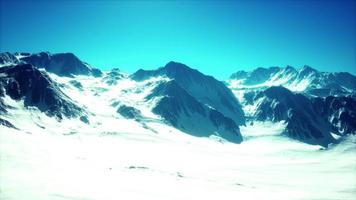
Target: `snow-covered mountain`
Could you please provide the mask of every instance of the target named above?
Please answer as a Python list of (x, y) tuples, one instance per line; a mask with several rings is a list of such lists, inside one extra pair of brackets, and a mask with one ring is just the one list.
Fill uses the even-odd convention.
[[(181, 63), (171, 62), (155, 70), (140, 70), (130, 75), (116, 69), (101, 72), (81, 61), (74, 54), (26, 53), (1, 53), (0, 61), (0, 199), (194, 199), (236, 199), (237, 196), (246, 199), (353, 199), (355, 195), (355, 117), (356, 103), (351, 78), (341, 86), (351, 90), (347, 95), (316, 97), (307, 90), (292, 91), (280, 86), (270, 87), (265, 83), (270, 70), (278, 72), (281, 68), (263, 70), (255, 75), (241, 72), (235, 80), (229, 80), (227, 85)], [(293, 73), (293, 68), (284, 69), (286, 74)], [(299, 78), (301, 83), (309, 78)], [(252, 76), (248, 82), (246, 76)]]
[(3, 52), (5, 53), (0, 53), (0, 66), (7, 65), (15, 64), (19, 64), (20, 62), (19, 60), (15, 55), (8, 52)]
[(230, 79), (226, 83), (243, 105), (244, 110), (249, 123), (256, 121), (272, 121), (274, 122), (283, 121), (286, 125), (284, 133), (288, 136), (310, 144), (317, 144), (325, 146), (336, 141), (332, 134), (340, 135), (351, 134), (356, 134), (353, 122), (355, 118), (355, 105), (356, 77), (348, 73), (341, 72), (335, 73), (320, 72), (308, 66), (305, 66), (298, 70), (290, 66), (282, 68), (278, 67), (262, 68), (257, 68), (251, 72), (239, 71), (231, 75)]
[[(328, 91), (340, 95), (345, 93), (353, 94), (355, 90), (355, 77), (347, 73), (329, 73), (319, 72), (307, 66), (299, 70), (289, 66), (282, 68), (277, 67), (259, 68), (251, 72), (240, 71), (232, 75), (231, 79), (227, 81), (228, 87), (223, 83), (210, 76), (205, 75), (181, 63), (171, 62), (155, 70), (140, 70), (130, 75), (123, 73), (117, 68), (104, 73), (83, 62), (72, 53), (65, 53), (53, 54), (46, 52), (36, 54), (22, 53), (1, 53), (1, 98), (2, 124), (14, 127), (22, 127), (15, 119), (11, 119), (11, 111), (18, 109), (19, 105), (11, 106), (8, 99), (14, 100), (30, 113), (29, 109), (37, 109), (50, 117), (54, 116), (58, 120), (75, 118), (90, 127), (105, 124), (102, 120), (109, 121), (132, 120), (137, 126), (152, 132), (157, 132), (153, 123), (171, 127), (194, 136), (215, 137), (237, 143), (241, 142), (243, 137), (240, 132), (239, 126), (258, 121), (271, 121), (275, 123), (285, 122), (284, 135), (311, 144), (326, 146), (331, 143), (337, 143), (335, 135), (343, 136), (349, 134), (355, 134), (355, 126), (354, 121), (355, 115), (354, 96), (334, 97), (315, 97), (317, 91)], [(42, 124), (41, 119), (32, 124)], [(283, 87), (269, 87), (278, 84)], [(98, 116), (105, 116), (100, 121)]]
[(58, 75), (68, 76), (77, 75), (84, 75), (101, 76), (101, 71), (92, 67), (88, 64), (80, 60), (74, 54), (70, 53), (62, 53), (52, 54), (48, 52), (43, 52), (36, 54), (32, 54), (28, 56), (21, 56), (20, 60), (33, 65), (37, 67), (46, 69), (46, 71), (54, 73)]
[[(215, 137), (237, 143), (243, 140), (238, 126), (244, 123), (244, 116), (241, 106), (235, 97), (225, 85), (211, 77), (205, 75), (182, 64), (171, 62), (163, 68), (158, 69), (156, 74), (151, 74), (143, 78), (139, 78), (140, 70), (130, 76), (116, 69), (103, 73), (96, 73), (96, 69), (81, 61), (74, 55), (70, 53), (60, 54), (52, 54), (45, 52), (35, 54), (15, 54), (3, 53), (4, 63), (2, 69), (1, 83), (4, 90), (2, 100), (2, 108), (7, 107), (7, 98), (17, 101), (23, 101), (24, 112), (30, 108), (34, 108), (50, 116), (55, 116), (59, 119), (66, 117), (70, 122), (70, 118), (75, 117), (91, 126), (105, 123), (97, 118), (105, 109), (107, 117), (111, 117), (113, 121), (124, 119), (133, 121), (138, 126), (153, 132), (158, 132), (148, 124), (154, 122), (166, 126), (170, 126), (191, 135), (202, 137)], [(8, 106), (7, 115), (3, 117), (3, 121), (16, 127), (22, 127), (10, 114), (17, 108), (12, 109)], [(99, 111), (91, 108), (99, 105), (89, 105), (84, 101), (90, 99), (105, 108)], [(94, 82), (92, 86), (87, 87), (87, 82)], [(13, 63), (23, 63), (15, 65)], [(99, 98), (104, 96), (108, 98)]]
[(208, 136), (213, 134), (234, 142), (241, 142), (242, 140), (238, 126), (245, 123), (244, 114), (240, 105), (236, 98), (232, 93), (222, 82), (218, 81), (211, 76), (207, 76), (183, 64), (175, 62), (171, 62), (156, 70), (139, 70), (130, 76), (133, 80), (142, 81), (155, 77), (166, 77), (172, 80), (158, 85), (147, 98), (149, 100), (158, 98), (157, 105), (153, 108), (153, 112), (162, 116), (168, 122), (179, 129), (197, 136)]
[(12, 54), (8, 52), (0, 53), (0, 65), (4, 66), (4, 65), (24, 63), (30, 64), (38, 68), (44, 69), (48, 72), (54, 73), (61, 76), (86, 75), (101, 76), (102, 72), (98, 69), (91, 67), (89, 64), (82, 61), (72, 53), (60, 53), (52, 54), (48, 52), (42, 52), (34, 54), (26, 53), (18, 53)]
[(254, 101), (258, 102), (256, 108), (254, 115), (255, 120), (262, 121), (270, 120), (275, 122), (279, 121), (283, 121), (286, 123), (285, 134), (292, 138), (311, 144), (317, 144), (325, 146), (336, 141), (331, 134), (331, 126), (324, 118), (317, 113), (311, 100), (300, 94), (294, 94), (286, 88), (279, 86), (274, 86), (260, 92), (254, 97)]
[(290, 66), (285, 67), (281, 67), (257, 68), (251, 72), (239, 71), (231, 75), (229, 80), (227, 81), (232, 89), (237, 91), (242, 89), (244, 90), (249, 89), (253, 90), (262, 89), (273, 86), (282, 86), (294, 92), (302, 92), (309, 95), (325, 97), (332, 95), (340, 95), (355, 94), (356, 88), (356, 77), (350, 73), (344, 72), (336, 72), (332, 73), (328, 72), (320, 72), (314, 69), (309, 66), (305, 66), (298, 70)]
[(70, 118), (73, 117), (81, 117), (81, 119), (85, 119), (85, 111), (78, 106), (66, 95), (62, 92), (57, 84), (44, 72), (39, 71), (38, 69), (29, 64), (19, 64), (0, 68), (0, 80), (1, 114), (7, 113), (9, 109), (12, 109), (6, 100), (6, 98), (11, 98), (11, 100), (22, 101), (24, 107), (35, 107), (46, 115), (55, 117), (59, 120), (65, 116)]
[(230, 90), (221, 82), (210, 76), (205, 75), (196, 70), (192, 69), (185, 65), (180, 63), (174, 62), (170, 62), (163, 67), (156, 70), (144, 70), (140, 69), (131, 76), (132, 79), (138, 81), (144, 80), (151, 77), (164, 76), (175, 80), (178, 85), (199, 101), (219, 111), (227, 117), (231, 118), (233, 120), (239, 125), (243, 125), (245, 122), (244, 114), (242, 110), (241, 106), (236, 98)]
[(217, 110), (197, 100), (181, 87), (174, 79), (170, 81), (166, 82), (159, 85), (147, 96), (147, 100), (159, 99), (152, 111), (161, 116), (169, 123), (178, 129), (196, 136), (209, 136), (215, 134), (229, 141), (239, 143), (243, 140), (239, 129), (234, 120), (225, 116)]

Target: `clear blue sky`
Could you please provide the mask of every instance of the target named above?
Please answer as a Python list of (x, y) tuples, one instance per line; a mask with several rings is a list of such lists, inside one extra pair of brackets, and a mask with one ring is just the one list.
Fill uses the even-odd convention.
[(290, 1), (277, 0), (273, 1), (202, 1), (131, 1), (127, 0), (118, 2), (111, 0), (96, 1), (92, 0), (32, 1), (1, 0), (1, 23), (0, 50), (14, 52), (32, 52), (49, 51), (54, 53), (61, 52), (72, 52), (85, 61), (101, 69), (117, 67), (127, 72), (134, 72), (139, 68), (152, 69), (162, 66), (170, 60), (182, 62), (207, 74), (213, 75), (219, 79), (225, 79), (232, 73), (238, 70), (248, 70), (260, 66), (281, 66), (290, 65), (298, 67), (306, 64), (323, 71), (346, 71), (356, 74), (356, 2), (351, 0), (317, 1), (298, 0)]

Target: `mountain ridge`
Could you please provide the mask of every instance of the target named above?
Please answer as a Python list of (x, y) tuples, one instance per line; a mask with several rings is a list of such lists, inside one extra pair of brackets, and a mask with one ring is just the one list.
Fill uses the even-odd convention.
[(356, 90), (356, 76), (355, 76), (348, 72), (321, 72), (305, 64), (302, 68), (296, 69), (291, 66), (281, 67), (257, 68), (251, 72), (241, 71), (236, 72), (231, 75), (229, 80), (227, 81), (231, 89), (247, 88), (256, 89), (264, 89), (271, 86), (282, 86), (296, 92), (302, 92), (309, 95), (318, 96), (340, 95), (353, 94)]
[[(356, 134), (355, 115), (355, 77), (347, 72), (332, 73), (320, 72), (309, 66), (305, 66), (297, 70), (291, 66), (284, 67), (258, 68), (250, 72), (240, 71), (233, 74), (231, 79), (224, 83), (202, 73), (184, 64), (172, 61), (163, 66), (153, 70), (139, 70), (130, 75), (123, 73), (117, 68), (106, 72), (96, 72), (94, 68), (81, 60), (71, 53), (65, 53), (53, 54), (46, 52), (35, 54), (21, 53), (13, 54), (6, 52), (0, 54), (0, 112), (2, 116), (9, 116), (17, 109), (7, 105), (8, 95), (17, 102), (25, 98), (25, 108), (34, 106), (43, 112), (47, 112), (48, 108), (37, 103), (41, 98), (58, 99), (55, 109), (49, 109), (49, 115), (67, 119), (78, 118), (89, 126), (101, 126), (108, 121), (132, 120), (140, 127), (156, 133), (154, 123), (172, 127), (193, 136), (206, 137), (217, 136), (230, 142), (239, 143), (243, 140), (239, 127), (259, 121), (285, 122), (284, 136), (307, 143), (325, 146), (339, 141), (333, 136), (343, 137), (350, 134)], [(1, 125), (16, 128), (11, 118), (1, 118)], [(39, 80), (45, 80), (43, 86), (36, 88), (34, 83)], [(15, 73), (10, 73), (12, 68), (23, 69)]]

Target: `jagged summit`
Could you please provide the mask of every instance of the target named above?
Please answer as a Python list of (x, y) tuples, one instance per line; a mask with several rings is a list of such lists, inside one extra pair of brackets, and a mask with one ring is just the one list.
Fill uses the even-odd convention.
[(192, 70), (191, 68), (186, 65), (182, 63), (173, 61), (169, 61), (163, 68), (174, 70), (184, 69), (188, 69)]
[(10, 65), (14, 64), (25, 63), (30, 64), (38, 68), (46, 69), (46, 71), (54, 73), (61, 76), (86, 75), (91, 75), (97, 77), (102, 75), (102, 72), (98, 69), (92, 67), (88, 64), (80, 60), (77, 56), (72, 53), (58, 53), (52, 54), (49, 52), (43, 52), (31, 54), (29, 53), (16, 53), (12, 54), (7, 52), (0, 55), (0, 65)]
[(311, 76), (316, 74), (317, 73), (319, 72), (315, 69), (307, 65), (305, 65), (299, 70), (298, 75), (298, 79), (301, 79), (308, 78), (308, 76)]
[(317, 72), (317, 70), (308, 65), (304, 65), (300, 70), (300, 71), (311, 72)]
[(131, 75), (131, 78), (135, 80), (140, 81), (151, 77), (158, 76), (167, 76), (171, 78), (180, 79), (184, 78), (181, 76), (190, 76), (188, 77), (203, 75), (203, 74), (196, 70), (191, 68), (184, 64), (177, 62), (171, 61), (166, 64), (166, 65), (155, 70), (146, 70), (140, 69)]
[(72, 53), (62, 53), (52, 54), (48, 52), (42, 52), (37, 54), (32, 54), (28, 56), (20, 58), (22, 60), (39, 68), (44, 68), (48, 71), (56, 74), (65, 76), (78, 75), (87, 75), (100, 76), (101, 74), (100, 70), (92, 68), (91, 66), (86, 63), (82, 61)]
[(188, 93), (199, 101), (212, 107), (218, 110), (226, 116), (232, 119), (239, 125), (243, 124), (245, 123), (244, 114), (240, 104), (232, 92), (228, 89), (224, 83), (217, 80), (211, 76), (204, 75), (204, 74), (183, 64), (175, 62), (170, 62), (163, 67), (153, 70), (139, 70), (130, 76), (133, 80), (140, 81), (153, 77), (164, 76), (175, 80), (180, 87), (185, 89)]
[(198, 70), (190, 68), (190, 67), (182, 63), (171, 61), (165, 65), (165, 66), (160, 69), (165, 72), (172, 76), (183, 76), (188, 73), (192, 73), (201, 75), (202, 73), (201, 74)]

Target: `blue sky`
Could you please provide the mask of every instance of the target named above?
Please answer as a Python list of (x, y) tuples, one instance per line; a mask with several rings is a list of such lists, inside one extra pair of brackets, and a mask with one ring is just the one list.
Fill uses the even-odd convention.
[(281, 66), (290, 65), (298, 67), (306, 64), (323, 71), (346, 71), (356, 74), (356, 2), (351, 0), (327, 1), (310, 1), (304, 0), (284, 1), (280, 0), (272, 1), (202, 1), (152, 1), (74, 0), (57, 1), (1, 0), (1, 21), (0, 50), (14, 52), (32, 52), (49, 51), (54, 53), (61, 52), (72, 52), (85, 61), (101, 69), (117, 67), (126, 72), (133, 72), (140, 68), (151, 69), (159, 67), (172, 60), (181, 62), (219, 79), (225, 79), (232, 73), (239, 70), (250, 70), (256, 67)]

